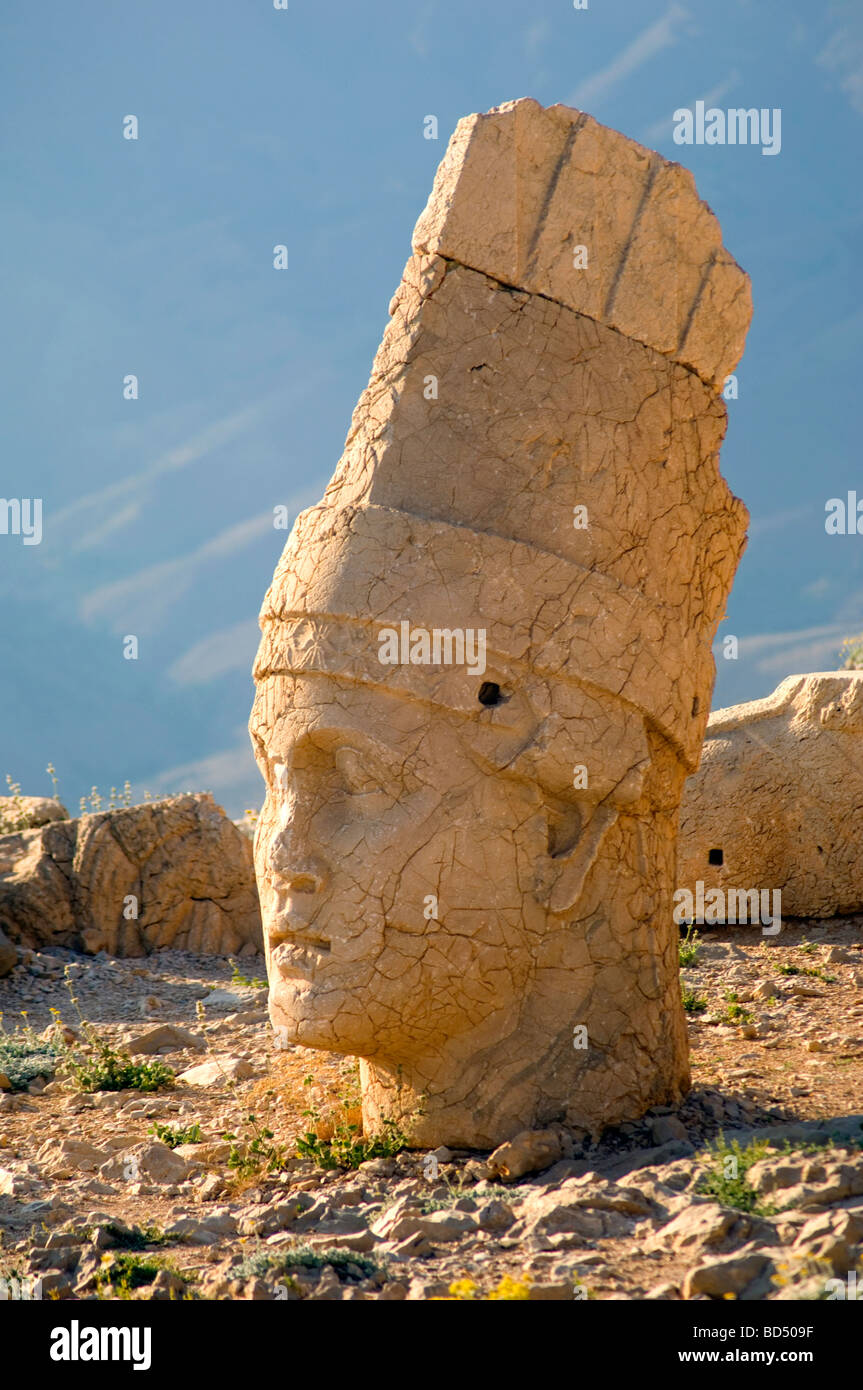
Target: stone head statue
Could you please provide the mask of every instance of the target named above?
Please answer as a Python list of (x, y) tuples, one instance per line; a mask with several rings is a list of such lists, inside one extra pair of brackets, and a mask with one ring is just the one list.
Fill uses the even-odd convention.
[(344, 454), (321, 502), (298, 517), (263, 605), (251, 737), (268, 788), (254, 847), (269, 967), (271, 1021), (294, 1043), (360, 1056), (367, 1128), (394, 1117), (417, 1143), (489, 1148), (522, 1129), (560, 1122), (594, 1131), (680, 1097), (689, 1082), (672, 908), (676, 821), (683, 780), (697, 764), (714, 675), (710, 646), (743, 545), (746, 513), (719, 475), (718, 454), (726, 420), (720, 387), (740, 353), (750, 312), (746, 278), (722, 248), (716, 223), (685, 172), (571, 109), (521, 101), (460, 122), (434, 184), (367, 388), (356, 407)]

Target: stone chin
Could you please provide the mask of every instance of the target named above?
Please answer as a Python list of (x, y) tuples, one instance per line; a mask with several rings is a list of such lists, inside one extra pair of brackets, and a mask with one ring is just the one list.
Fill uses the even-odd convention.
[(288, 982), (277, 980), (270, 984), (268, 1007), (271, 1024), (277, 1035), (289, 1043), (314, 1048), (335, 1049), (342, 1044), (336, 1040), (334, 1022), (338, 1010), (333, 1009), (328, 1017), (316, 996), (318, 992), (312, 982), (296, 980)]
[(323, 979), (290, 979), (274, 978), (272, 971), (268, 1003), (270, 1020), (275, 1033), (287, 1043), (347, 1054), (373, 1053), (376, 1049), (374, 1037), (368, 1032), (368, 1018), (361, 1000), (352, 1001), (343, 990), (335, 990)]

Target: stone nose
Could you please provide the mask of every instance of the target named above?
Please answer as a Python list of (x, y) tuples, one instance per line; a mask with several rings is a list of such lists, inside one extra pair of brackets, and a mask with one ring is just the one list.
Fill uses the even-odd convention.
[(299, 853), (295, 835), (289, 826), (273, 836), (267, 858), (267, 866), (277, 889), (298, 895), (315, 895), (321, 891), (326, 880), (325, 867), (317, 861)]
[(304, 870), (299, 870), (291, 874), (283, 875), (286, 886), (291, 892), (302, 894), (314, 894), (320, 891), (323, 885), (323, 880), (318, 874)]

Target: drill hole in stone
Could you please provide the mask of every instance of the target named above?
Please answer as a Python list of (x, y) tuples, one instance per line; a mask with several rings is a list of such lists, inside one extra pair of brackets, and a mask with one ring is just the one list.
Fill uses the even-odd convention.
[(709, 865), (718, 866), (722, 866), (724, 861), (723, 849), (719, 848), (713, 848), (708, 851), (708, 861)]
[(499, 684), (489, 681), (483, 681), (478, 692), (478, 699), (481, 704), (485, 706), (494, 706), (504, 702), (505, 698)]

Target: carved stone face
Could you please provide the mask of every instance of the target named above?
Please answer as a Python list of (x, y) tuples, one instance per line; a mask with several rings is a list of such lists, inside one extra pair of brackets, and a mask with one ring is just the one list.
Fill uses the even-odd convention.
[[(673, 1012), (677, 956), (662, 886), (648, 892), (643, 875), (644, 857), (661, 864), (660, 885), (670, 884), (671, 822), (643, 818), (666, 776), (650, 760), (638, 718), (612, 700), (561, 689), (539, 719), (526, 692), (512, 686), (506, 706), (456, 710), (325, 674), (277, 675), (260, 678), (250, 727), (267, 788), (255, 844), (274, 1027), (286, 1042), (358, 1056), (363, 1060), (364, 1116), (372, 1131), (384, 1115), (408, 1121), (415, 1141), (487, 1147), (524, 1125), (564, 1117), (578, 1124), (618, 1109), (636, 1074), (652, 1100), (662, 1095), (651, 1079), (657, 1056), (679, 1054), (678, 1022)], [(572, 767), (575, 747), (603, 774), (588, 790), (552, 793), (537, 773), (538, 763)], [(632, 1009), (642, 997), (667, 1000), (667, 1008)], [(680, 773), (673, 773), (667, 800), (676, 807)], [(573, 1047), (576, 1028), (590, 1039), (584, 1051)]]
[[(479, 1044), (506, 1035), (527, 992), (547, 914), (530, 891), (548, 847), (547, 817), (538, 788), (528, 782), (488, 774), (467, 739), (463, 719), (384, 692), (320, 676), (271, 678), (260, 690), (253, 720), (267, 792), (255, 842), (271, 988), (272, 1024), (295, 1043), (402, 1062), (440, 1052), (453, 1039), (471, 1032)], [(281, 716), (269, 724), (265, 714), (275, 682)]]
[[(261, 667), (250, 728), (267, 789), (254, 850), (267, 950), (272, 1024), (285, 1041), (361, 1057), (365, 1120), (370, 1133), (384, 1117), (404, 1121), (417, 1143), (492, 1146), (521, 1127), (561, 1118), (591, 1125), (642, 1102), (663, 1104), (685, 1076), (670, 906), (673, 820), (684, 770), (662, 740), (648, 735), (640, 715), (609, 695), (491, 665), (486, 674), (501, 696), (492, 708), (479, 701), (480, 681), (454, 669), (446, 676), (427, 670), (414, 692), (318, 672), (289, 673), (270, 662)], [(423, 681), (450, 700), (422, 698)], [(645, 863), (657, 864), (656, 884), (645, 883)], [(591, 771), (585, 783), (572, 775), (580, 762)], [(575, 1030), (587, 1040), (578, 1051)]]

